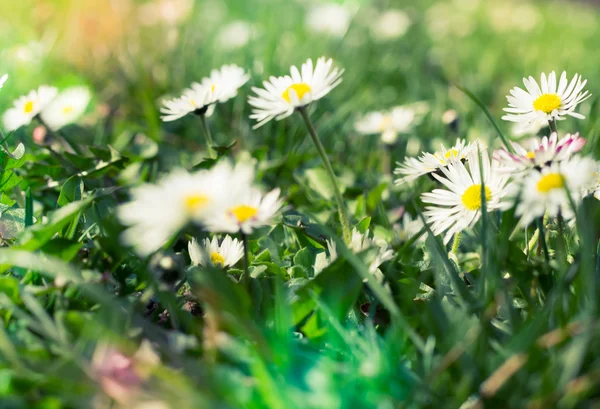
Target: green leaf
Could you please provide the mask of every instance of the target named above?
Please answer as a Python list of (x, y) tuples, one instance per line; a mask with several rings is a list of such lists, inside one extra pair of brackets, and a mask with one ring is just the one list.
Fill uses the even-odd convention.
[(82, 178), (76, 175), (71, 177), (66, 181), (61, 190), (57, 203), (58, 207), (62, 207), (70, 203), (81, 200), (83, 194), (84, 188), (84, 184)]
[(365, 217), (357, 224), (356, 228), (361, 234), (365, 234), (366, 232), (369, 228), (371, 220), (371, 217)]
[(13, 239), (25, 229), (25, 209), (11, 208), (0, 203), (0, 235), (2, 239)]
[[(325, 170), (320, 168), (313, 168), (305, 171), (305, 175), (307, 179), (308, 186), (315, 191), (324, 198), (328, 200), (332, 200), (335, 194), (334, 187), (332, 183)], [(345, 189), (344, 185), (340, 183), (340, 188), (342, 194)]]

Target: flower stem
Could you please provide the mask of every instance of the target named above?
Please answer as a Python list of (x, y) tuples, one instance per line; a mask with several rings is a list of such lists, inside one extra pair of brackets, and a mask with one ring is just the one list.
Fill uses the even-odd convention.
[(203, 113), (200, 117), (205, 134), (206, 138), (206, 140), (209, 156), (212, 159), (216, 158), (215, 153), (213, 147), (213, 141), (211, 132), (207, 122), (206, 117)]
[(556, 119), (552, 119), (548, 121), (548, 122), (551, 132), (556, 133), (557, 133)]
[(451, 252), (455, 254), (457, 254), (460, 244), (462, 232), (459, 232), (454, 235), (453, 242), (451, 249)]
[(312, 140), (321, 158), (334, 189), (334, 195), (338, 209), (338, 213), (342, 230), (343, 241), (347, 244), (351, 242), (351, 236), (350, 227), (348, 217), (346, 210), (337, 181), (336, 177), (326, 152), (309, 117), (306, 107), (302, 107), (297, 109), (303, 118)]
[(249, 286), (250, 279), (249, 274), (249, 261), (248, 238), (246, 234), (245, 233), (241, 233), (243, 243), (244, 251), (244, 259), (243, 263), (244, 269), (244, 275), (243, 282), (247, 288)]

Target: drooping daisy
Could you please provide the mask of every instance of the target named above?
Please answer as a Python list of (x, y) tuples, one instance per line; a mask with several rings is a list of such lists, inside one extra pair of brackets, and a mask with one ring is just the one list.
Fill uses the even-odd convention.
[(217, 102), (217, 96), (210, 87), (203, 86), (195, 82), (191, 87), (184, 90), (181, 96), (171, 99), (167, 99), (163, 101), (160, 111), (162, 113), (161, 118), (164, 122), (174, 121), (192, 113), (200, 115), (210, 116), (214, 109), (214, 103)]
[(546, 213), (552, 217), (557, 216), (560, 212), (565, 219), (569, 219), (573, 217), (572, 207), (567, 193), (567, 189), (575, 205), (578, 205), (589, 189), (595, 183), (597, 166), (596, 162), (590, 158), (576, 156), (561, 162), (554, 162), (549, 166), (537, 171), (530, 172), (520, 186), (518, 192), (520, 199), (516, 209), (516, 214), (522, 217), (520, 222), (524, 225), (530, 224), (536, 217), (541, 217)]
[(558, 85), (554, 70), (546, 77), (545, 73), (541, 74), (540, 86), (532, 76), (523, 79), (526, 90), (514, 86), (507, 98), (510, 107), (503, 109), (509, 114), (502, 116), (504, 120), (526, 124), (542, 121), (563, 120), (568, 116), (583, 119), (584, 115), (574, 112), (577, 105), (591, 96), (588, 91), (582, 91), (587, 81), (582, 79), (580, 75), (576, 74), (569, 83), (566, 72), (562, 72)]
[(384, 144), (394, 144), (397, 140), (399, 133), (406, 133), (413, 129), (420, 119), (421, 115), (428, 109), (425, 103), (393, 107), (390, 111), (377, 111), (366, 114), (355, 123), (355, 128), (357, 132), (367, 135), (372, 134), (381, 134), (381, 139)]
[(334, 88), (341, 83), (343, 70), (333, 67), (333, 60), (320, 57), (314, 67), (311, 58), (301, 65), (301, 71), (295, 66), (291, 66), (291, 74), (281, 77), (272, 77), (267, 81), (263, 82), (264, 89), (253, 87), (252, 89), (256, 96), (250, 96), (248, 100), (249, 104), (254, 107), (253, 112), (249, 117), (258, 121), (254, 128), (255, 129), (274, 119), (280, 120), (290, 116), (298, 108), (306, 106), (313, 102), (322, 98)]
[[(479, 154), (478, 150), (474, 149), (468, 155), (467, 166), (459, 161), (450, 164), (444, 168), (440, 168), (442, 176), (434, 173), (433, 176), (443, 185), (445, 189), (435, 189), (429, 193), (424, 193), (421, 197), (422, 201), (433, 206), (426, 206), (424, 213), (427, 222), (431, 227), (433, 234), (438, 235), (445, 233), (443, 241), (446, 245), (454, 235), (475, 224), (481, 216), (482, 198), (482, 185)], [(487, 209), (490, 211), (501, 208), (503, 197), (507, 194), (506, 187), (508, 176), (500, 174), (497, 170), (498, 163), (494, 161), (491, 163), (488, 155), (485, 151), (481, 151), (481, 166), (483, 173), (483, 182)]]
[(550, 165), (552, 162), (565, 160), (581, 150), (586, 142), (585, 138), (581, 138), (578, 133), (574, 134), (568, 134), (559, 140), (557, 133), (553, 132), (549, 137), (545, 136), (542, 138), (533, 138), (529, 150), (516, 143), (512, 142), (515, 153), (511, 153), (504, 149), (494, 151), (494, 158), (500, 162), (502, 171), (507, 171), (513, 173), (524, 171), (535, 167), (539, 168)]
[(400, 177), (394, 182), (398, 185), (412, 181), (423, 175), (433, 173), (452, 164), (466, 159), (470, 153), (477, 150), (476, 147), (483, 144), (479, 141), (472, 142), (467, 144), (464, 139), (457, 139), (456, 144), (447, 150), (442, 144), (440, 151), (433, 153), (424, 152), (419, 158), (406, 158), (403, 164), (397, 163), (398, 167), (394, 170), (394, 174)]
[(229, 193), (226, 187), (235, 191), (251, 184), (255, 173), (251, 167), (244, 165), (232, 166), (227, 162), (221, 162), (210, 170), (197, 172), (192, 174), (180, 169), (172, 172), (156, 184), (148, 184), (132, 189), (131, 194), (132, 200), (117, 209), (117, 216), (124, 225), (131, 226), (122, 233), (122, 240), (125, 244), (133, 246), (139, 255), (146, 256), (157, 250), (162, 246), (182, 228), (190, 222), (204, 224), (206, 217), (214, 212), (214, 208), (219, 208)]
[(17, 99), (14, 103), (14, 107), (7, 110), (3, 116), (3, 120), (5, 129), (10, 132), (15, 130), (30, 123), (36, 115), (38, 115), (57, 94), (57, 88), (44, 85), (35, 90), (31, 90), (28, 94)]
[(236, 96), (240, 87), (247, 83), (250, 78), (244, 69), (234, 64), (230, 65), (224, 65), (219, 69), (212, 70), (210, 76), (202, 79), (201, 84), (203, 87), (210, 88), (215, 95), (216, 101), (223, 103)]
[(233, 266), (242, 258), (244, 253), (243, 244), (240, 240), (234, 239), (231, 236), (227, 235), (219, 246), (219, 240), (215, 237), (210, 241), (208, 238), (203, 240), (202, 246), (198, 244), (195, 238), (188, 243), (188, 251), (193, 265), (210, 266), (224, 268)]
[(205, 225), (208, 230), (214, 232), (222, 232), (251, 234), (255, 229), (269, 224), (273, 218), (280, 209), (282, 205), (282, 201), (279, 197), (280, 193), (280, 189), (275, 189), (264, 195), (259, 189), (251, 187), (249, 186), (229, 190), (231, 194), (221, 202), (218, 208), (205, 219)]
[(55, 98), (42, 110), (40, 115), (42, 120), (51, 130), (55, 131), (77, 120), (85, 111), (91, 98), (91, 93), (87, 87), (73, 87), (62, 92)]
[(4, 76), (3, 74), (1, 78), (0, 76), (0, 89), (2, 88), (4, 84), (7, 80), (8, 78), (8, 74), (4, 74)]
[[(371, 237), (368, 229), (364, 234), (359, 232), (355, 227), (352, 231), (351, 241), (348, 247), (353, 253), (357, 254), (371, 248), (377, 248), (378, 250), (370, 260), (367, 260), (369, 265), (369, 271), (373, 273), (385, 262), (391, 260), (394, 256), (393, 250), (389, 249), (387, 243), (383, 240), (377, 240)], [(335, 261), (338, 257), (336, 242), (330, 239), (326, 243), (329, 256), (325, 253), (318, 254), (314, 265), (315, 274), (319, 273)]]

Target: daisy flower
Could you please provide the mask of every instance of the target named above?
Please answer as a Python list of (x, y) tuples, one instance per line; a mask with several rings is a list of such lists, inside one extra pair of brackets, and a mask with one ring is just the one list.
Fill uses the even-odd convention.
[[(473, 149), (468, 156), (468, 168), (460, 160), (440, 169), (443, 175), (433, 174), (433, 177), (443, 185), (445, 189), (436, 189), (429, 193), (425, 193), (421, 196), (422, 202), (433, 205), (425, 208), (424, 214), (433, 234), (438, 235), (445, 233), (443, 241), (446, 245), (453, 235), (475, 224), (481, 216), (482, 198), (482, 182), (481, 178), (479, 153), (477, 149)], [(482, 151), (481, 165), (486, 203), (486, 208), (490, 211), (501, 208), (501, 199), (506, 195), (506, 187), (508, 176), (500, 174), (497, 170), (498, 165), (495, 161), (491, 163), (486, 151)]]
[(215, 96), (217, 102), (224, 102), (236, 96), (240, 87), (247, 83), (250, 78), (244, 69), (234, 64), (229, 65), (224, 65), (219, 69), (212, 70), (210, 76), (202, 79), (201, 84), (204, 87), (211, 89)]
[(77, 120), (85, 111), (91, 98), (91, 93), (87, 87), (73, 87), (62, 92), (48, 104), (41, 112), (40, 116), (43, 121), (51, 130), (55, 131)]
[(516, 214), (521, 217), (521, 223), (526, 226), (537, 217), (541, 217), (546, 213), (552, 217), (557, 216), (560, 212), (565, 219), (573, 218), (573, 213), (567, 190), (576, 206), (580, 202), (597, 180), (597, 165), (595, 161), (589, 158), (576, 156), (561, 162), (554, 162), (549, 166), (537, 171), (531, 171), (523, 181), (518, 190), (520, 194), (520, 200), (516, 209)]
[(240, 240), (234, 239), (231, 236), (227, 235), (219, 246), (219, 240), (215, 237), (211, 240), (207, 238), (203, 240), (202, 245), (199, 245), (195, 238), (188, 243), (188, 251), (193, 265), (200, 265), (204, 267), (211, 266), (224, 268), (234, 266), (244, 255), (243, 244)]
[(217, 96), (210, 87), (203, 86), (195, 82), (190, 88), (185, 89), (180, 97), (164, 100), (160, 112), (162, 113), (161, 118), (164, 122), (174, 121), (183, 117), (191, 113), (198, 115), (203, 115), (210, 116), (214, 110), (214, 104), (217, 100)]
[(569, 83), (566, 72), (562, 72), (558, 85), (554, 70), (547, 76), (542, 72), (540, 86), (532, 76), (523, 79), (526, 90), (514, 86), (507, 98), (510, 107), (503, 109), (509, 114), (502, 116), (503, 120), (525, 124), (542, 121), (565, 120), (567, 115), (581, 119), (585, 118), (581, 114), (574, 112), (577, 105), (591, 96), (588, 91), (582, 91), (587, 81), (582, 79), (580, 75), (576, 74)]
[(296, 110), (324, 97), (334, 88), (341, 83), (343, 70), (333, 67), (333, 60), (320, 57), (314, 67), (311, 58), (302, 65), (300, 70), (295, 66), (291, 66), (291, 74), (281, 77), (272, 77), (267, 81), (263, 82), (264, 89), (253, 87), (252, 89), (256, 96), (250, 96), (248, 100), (249, 104), (254, 107), (253, 112), (249, 117), (258, 121), (254, 128), (258, 128), (273, 119), (280, 120), (290, 116)]
[(360, 133), (365, 135), (374, 134), (381, 134), (381, 139), (383, 143), (391, 145), (396, 142), (399, 133), (406, 133), (412, 130), (426, 109), (426, 105), (422, 104), (414, 104), (412, 105), (394, 107), (389, 111), (377, 111), (366, 114), (355, 123), (355, 130)]
[(200, 83), (195, 82), (188, 88), (183, 91), (181, 96), (176, 98), (164, 100), (163, 105), (160, 110), (162, 114), (161, 119), (166, 122), (176, 120), (188, 114), (193, 113), (197, 115), (211, 116), (214, 111), (215, 104), (218, 102), (224, 102), (236, 96), (239, 88), (249, 80), (249, 77), (244, 70), (236, 65), (224, 65), (220, 69), (212, 71), (210, 76), (202, 79)]
[(189, 223), (204, 224), (205, 218), (223, 203), (230, 192), (223, 187), (229, 188), (233, 191), (239, 190), (242, 186), (248, 186), (253, 180), (254, 172), (251, 167), (243, 165), (233, 167), (227, 162), (221, 162), (210, 170), (197, 172), (192, 174), (180, 169), (172, 172), (156, 184), (145, 184), (131, 190), (131, 201), (120, 206), (117, 210), (117, 216), (123, 224), (130, 227), (122, 233), (122, 240), (124, 244), (133, 246), (140, 256), (147, 256), (157, 250)]
[(3, 120), (5, 129), (10, 132), (27, 125), (32, 121), (34, 117), (40, 113), (57, 94), (57, 88), (44, 85), (35, 90), (31, 91), (26, 95), (15, 100), (13, 108), (8, 109), (3, 116)]
[(452, 164), (466, 159), (471, 152), (477, 151), (476, 147), (482, 145), (479, 140), (468, 144), (464, 139), (457, 139), (456, 144), (447, 150), (442, 143), (440, 151), (433, 153), (424, 153), (418, 158), (406, 158), (403, 164), (397, 163), (398, 167), (394, 170), (394, 174), (401, 176), (394, 182), (397, 185), (412, 181), (423, 175), (436, 172)]
[[(381, 264), (394, 258), (394, 251), (388, 248), (388, 244), (383, 240), (376, 240), (370, 237), (370, 233), (368, 229), (364, 234), (359, 232), (355, 227), (352, 231), (351, 240), (348, 247), (353, 253), (358, 254), (370, 248), (378, 248), (377, 252), (369, 262), (369, 272), (375, 273)], [(327, 246), (328, 258), (325, 252), (318, 254), (314, 266), (315, 274), (319, 273), (333, 263), (338, 257), (335, 241), (330, 239), (326, 241)]]
[[(402, 217), (401, 222), (396, 226), (394, 226), (398, 236), (401, 242), (405, 242), (411, 240), (415, 236), (420, 233), (424, 226), (424, 225), (420, 217), (413, 219), (410, 214), (405, 212)], [(426, 238), (427, 234), (422, 234), (416, 242), (424, 242)]]
[(228, 188), (229, 196), (218, 205), (220, 206), (205, 220), (205, 225), (208, 230), (214, 232), (222, 232), (250, 234), (257, 228), (264, 226), (270, 223), (273, 218), (280, 209), (282, 205), (282, 201), (279, 197), (280, 193), (280, 189), (275, 189), (264, 195), (260, 190), (249, 186), (233, 189)]
[(502, 171), (507, 171), (513, 173), (521, 172), (535, 167), (539, 168), (550, 165), (552, 162), (565, 160), (581, 150), (586, 142), (585, 138), (581, 138), (578, 133), (574, 134), (568, 134), (559, 140), (556, 132), (553, 132), (550, 137), (536, 138), (532, 139), (529, 151), (517, 143), (511, 142), (516, 153), (511, 153), (504, 149), (494, 151), (494, 159), (500, 162)]

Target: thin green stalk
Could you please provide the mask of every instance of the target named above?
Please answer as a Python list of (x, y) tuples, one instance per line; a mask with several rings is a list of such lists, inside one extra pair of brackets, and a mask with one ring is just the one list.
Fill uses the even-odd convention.
[(249, 257), (248, 242), (248, 238), (246, 234), (245, 233), (241, 233), (243, 243), (244, 251), (243, 265), (244, 267), (244, 275), (243, 282), (248, 289), (249, 287), (250, 280), (249, 273)]
[(207, 122), (206, 117), (203, 113), (202, 115), (199, 115), (202, 123), (203, 128), (205, 133), (207, 146), (210, 159), (214, 159), (216, 157), (215, 152), (213, 148), (214, 143), (213, 141), (211, 132)]
[(454, 235), (453, 242), (451, 249), (451, 252), (455, 254), (457, 254), (460, 244), (462, 232), (459, 232)]
[(338, 213), (342, 229), (342, 233), (343, 239), (346, 244), (350, 243), (351, 237), (350, 226), (346, 210), (337, 181), (336, 177), (326, 152), (309, 117), (308, 113), (305, 107), (302, 107), (297, 109), (303, 118), (312, 140), (321, 158), (334, 189), (334, 195), (338, 209)]
[(554, 119), (550, 120), (548, 122), (551, 132), (557, 132), (556, 120)]
[(537, 219), (537, 223), (539, 232), (539, 242), (541, 245), (543, 251), (546, 264), (549, 264), (550, 260), (549, 257), (549, 253), (545, 236), (544, 222), (543, 217), (541, 217)]

